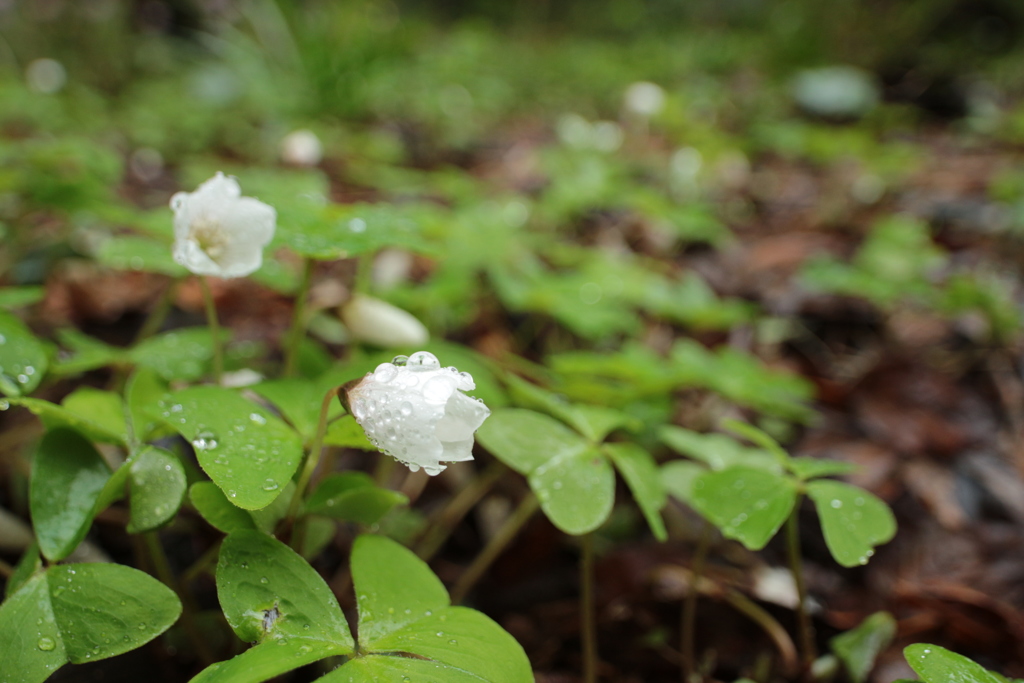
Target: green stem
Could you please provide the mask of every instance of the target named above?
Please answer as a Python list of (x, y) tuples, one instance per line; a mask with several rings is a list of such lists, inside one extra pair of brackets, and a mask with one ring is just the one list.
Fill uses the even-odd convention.
[(596, 683), (597, 677), (597, 664), (598, 660), (594, 598), (593, 573), (594, 556), (593, 547), (593, 532), (581, 536), (582, 553), (580, 562), (581, 604), (581, 635), (583, 655), (583, 670), (585, 683)]
[(772, 615), (746, 596), (735, 589), (727, 588), (724, 594), (725, 600), (733, 607), (745, 615), (761, 627), (773, 642), (778, 650), (782, 660), (782, 668), (787, 676), (793, 675), (798, 667), (798, 656), (794, 645), (790, 636), (782, 626)]
[(467, 569), (463, 572), (451, 593), (452, 604), (461, 604), (470, 591), (487, 569), (505, 549), (525, 524), (538, 509), (539, 503), (535, 495), (530, 491), (523, 498), (517, 507)]
[(214, 544), (206, 551), (190, 566), (182, 573), (181, 579), (183, 583), (187, 583), (199, 577), (202, 573), (206, 571), (210, 565), (216, 561), (219, 555), (220, 547), (220, 542)]
[(284, 377), (291, 377), (295, 375), (299, 350), (306, 331), (306, 319), (307, 301), (316, 261), (307, 257), (303, 263), (303, 271), (301, 283), (296, 296), (291, 327), (287, 335)]
[(443, 545), (455, 527), (463, 518), (487, 493), (508, 468), (499, 461), (495, 460), (446, 504), (418, 544), (416, 550), (417, 555), (425, 561), (429, 561)]
[(353, 289), (353, 294), (369, 294), (372, 288), (372, 276), (373, 265), (376, 253), (364, 253), (358, 257), (357, 269)]
[(178, 277), (168, 282), (155, 306), (150, 312), (135, 337), (132, 345), (137, 345), (154, 334), (161, 328), (173, 305), (174, 296), (180, 282)]
[(214, 378), (217, 385), (221, 384), (224, 369), (222, 344), (219, 324), (214, 301), (206, 276), (200, 276), (199, 280), (204, 302), (205, 311), (213, 342), (213, 366)]
[(6, 578), (10, 578), (14, 573), (14, 567), (0, 559), (0, 575)]
[(681, 626), (681, 648), (683, 663), (683, 683), (688, 683), (693, 680), (697, 667), (695, 652), (695, 637), (696, 611), (699, 595), (699, 585), (703, 578), (707, 557), (713, 537), (713, 527), (708, 523), (703, 521), (703, 527), (693, 560), (690, 581), (683, 607)]
[[(317, 466), (322, 448), (327, 426), (329, 410), (332, 402), (336, 397), (340, 387), (335, 387), (328, 391), (325, 395), (321, 405), (317, 429), (310, 451), (307, 455), (290, 504), (285, 524), (290, 528), (294, 524), (306, 490)], [(300, 553), (304, 535), (304, 526), (300, 524), (294, 528), (291, 540), (291, 547)]]
[(397, 461), (392, 457), (382, 452), (377, 452), (378, 459), (373, 472), (373, 478), (376, 484), (387, 489), (389, 483), (396, 468)]
[(801, 653), (805, 664), (808, 668), (816, 658), (813, 627), (807, 609), (807, 603), (806, 588), (803, 575), (799, 533), (799, 518), (800, 500), (798, 499), (786, 523), (788, 559), (793, 576), (798, 596), (798, 609), (797, 613), (800, 633)]
[(181, 624), (188, 638), (200, 659), (206, 666), (215, 661), (208, 647), (206, 641), (198, 630), (194, 617), (196, 610), (190, 594), (184, 588), (175, 577), (156, 531), (142, 534), (145, 546), (158, 579), (166, 585), (177, 594), (182, 604)]

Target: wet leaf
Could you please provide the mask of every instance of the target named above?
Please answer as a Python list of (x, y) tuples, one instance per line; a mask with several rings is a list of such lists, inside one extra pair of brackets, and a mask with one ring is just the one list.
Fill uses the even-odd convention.
[[(425, 563), (407, 549), (384, 537), (364, 535), (357, 539), (352, 551), (352, 575), (359, 613), (360, 648), (365, 652), (410, 653), (433, 660), (434, 667), (424, 667), (422, 671), (445, 671), (449, 677), (440, 680), (460, 680), (463, 673), (474, 675), (469, 680), (516, 683), (532, 681), (533, 677), (528, 660), (520, 645), (499, 626), (483, 614), (466, 608), (450, 607), (447, 592)], [(390, 662), (382, 658), (372, 665), (385, 671), (394, 666), (401, 667), (403, 662)], [(361, 663), (352, 668), (357, 672), (365, 665)]]
[(352, 553), (351, 570), (356, 593), (359, 616), (358, 630), (360, 647), (365, 650), (373, 650), (377, 640), (414, 622), (440, 612), (450, 604), (449, 596), (444, 586), (424, 562), (407, 549), (389, 539), (371, 535), (362, 535), (355, 542)]
[(28, 285), (29, 286), (11, 286), (0, 288), (0, 309), (7, 310), (22, 308), (35, 304), (43, 300), (45, 296), (45, 287)]
[(596, 448), (589, 448), (583, 451), (566, 453), (552, 458), (532, 471), (527, 478), (538, 498), (542, 509), (554, 525), (566, 533), (577, 535), (589, 532), (600, 526), (607, 518), (614, 504), (615, 484), (614, 472), (606, 457)]
[(3, 665), (0, 669), (0, 683), (42, 683), (68, 660), (63, 640), (57, 626), (50, 600), (46, 574), (39, 574), (31, 579), (21, 588), (0, 605), (0, 661)]
[(380, 652), (406, 652), (426, 658), (442, 665), (449, 674), (471, 673), (474, 680), (495, 681), (532, 681), (533, 677), (527, 658), (518, 643), (494, 621), (478, 611), (461, 607), (447, 607), (435, 614), (423, 618), (376, 639), (371, 649)]
[(41, 420), (48, 429), (64, 428), (73, 430), (92, 441), (102, 443), (125, 444), (125, 436), (123, 427), (120, 431), (111, 431), (105, 426), (55, 403), (51, 403), (40, 398), (25, 397), (13, 398), (9, 400), (12, 406), (21, 406), (28, 409)]
[(31, 393), (39, 384), (48, 369), (48, 357), (44, 346), (18, 318), (5, 312), (0, 312), (0, 392), (8, 396), (19, 396)]
[(176, 514), (185, 495), (187, 484), (184, 469), (180, 460), (171, 453), (155, 447), (146, 447), (134, 460), (129, 467), (130, 497), (130, 520), (127, 527), (128, 533), (138, 533), (155, 529), (170, 521)]
[(662, 442), (677, 452), (704, 463), (713, 470), (720, 470), (740, 465), (781, 472), (781, 468), (771, 453), (761, 448), (752, 448), (745, 446), (734, 438), (724, 434), (708, 433), (700, 433), (672, 425), (668, 425), (661, 428), (658, 433)]
[(789, 468), (791, 458), (775, 439), (761, 429), (747, 423), (729, 419), (723, 423), (726, 428), (742, 436), (766, 451), (776, 458), (779, 464)]
[(120, 270), (142, 271), (163, 274), (173, 277), (181, 277), (188, 274), (186, 269), (174, 261), (170, 244), (140, 236), (123, 235), (106, 240), (94, 254), (98, 262), (113, 269)]
[(829, 476), (843, 475), (852, 473), (860, 469), (857, 465), (844, 461), (815, 458), (804, 456), (790, 459), (787, 467), (794, 475), (803, 480)]
[[(253, 388), (254, 391), (275, 405), (284, 417), (302, 436), (305, 441), (310, 442), (315, 435), (322, 403), (327, 389), (321, 388), (320, 383), (302, 379), (284, 379), (261, 383)], [(339, 401), (335, 400), (330, 403), (328, 415), (329, 420), (344, 412)]]
[(364, 657), (350, 661), (340, 668), (318, 679), (315, 683), (377, 683), (383, 681), (415, 681), (419, 683), (479, 683), (490, 679), (483, 679), (472, 673), (455, 669), (439, 662), (396, 656), (370, 654)]
[(790, 514), (797, 499), (796, 485), (787, 478), (763, 470), (746, 467), (733, 467), (721, 471), (703, 473), (694, 483), (692, 504), (697, 511), (717, 526), (726, 537), (739, 541), (752, 550), (761, 550), (775, 534)]
[(280, 495), (294, 473), (303, 455), (301, 439), (288, 425), (262, 408), (229, 390), (211, 386), (201, 386), (187, 389), (167, 397), (161, 411), (162, 418), (192, 443), (199, 463), (212, 480), (225, 492), (232, 503), (247, 510), (256, 510), (267, 506)]
[(53, 566), (46, 571), (54, 615), (62, 635), (68, 658), (72, 663), (83, 663), (115, 656), (139, 647), (160, 635), (174, 624), (181, 612), (181, 604), (174, 592), (144, 572), (117, 564), (92, 563)]
[(683, 460), (676, 460), (667, 463), (662, 466), (660, 471), (661, 481), (668, 494), (680, 501), (692, 505), (694, 483), (699, 476), (708, 470), (704, 467), (696, 463)]
[(51, 369), (54, 374), (61, 375), (73, 375), (97, 368), (115, 364), (123, 358), (124, 350), (111, 346), (71, 328), (67, 328), (57, 331), (56, 335), (62, 347), (69, 349), (72, 353), (70, 357), (64, 357), (64, 354), (59, 355)]
[(827, 545), (834, 559), (841, 565), (848, 567), (866, 564), (874, 552), (875, 546), (885, 543), (892, 539), (896, 531), (896, 522), (891, 510), (884, 502), (872, 494), (860, 488), (836, 481), (820, 480), (807, 483), (807, 494), (813, 500), (819, 516)]
[(604, 450), (621, 474), (632, 492), (634, 500), (642, 511), (655, 537), (660, 541), (667, 540), (667, 533), (660, 512), (667, 501), (667, 495), (662, 483), (656, 462), (646, 450), (632, 443), (614, 443), (604, 445)]
[(248, 512), (232, 504), (221, 490), (213, 482), (203, 481), (192, 485), (189, 490), (189, 500), (203, 518), (213, 527), (226, 534), (241, 530), (255, 530), (257, 526)]
[(353, 448), (370, 451), (377, 451), (377, 447), (372, 444), (366, 436), (365, 432), (351, 416), (346, 415), (330, 424), (325, 435), (324, 444), (334, 446)]
[(125, 401), (128, 406), (134, 437), (137, 442), (145, 442), (162, 429), (166, 429), (162, 421), (155, 419), (154, 414), (158, 408), (159, 401), (168, 391), (167, 385), (152, 368), (140, 367), (133, 372), (126, 382), (125, 391)]
[(211, 331), (205, 327), (197, 327), (171, 331), (153, 337), (144, 341), (129, 352), (130, 360), (140, 366), (154, 369), (161, 378), (168, 381), (177, 380), (192, 381), (202, 377), (213, 354)]
[(888, 647), (896, 633), (896, 622), (892, 615), (887, 612), (878, 612), (868, 617), (858, 626), (831, 639), (830, 646), (843, 663), (853, 683), (864, 683), (873, 668), (878, 655)]
[(560, 396), (539, 386), (522, 379), (515, 375), (508, 374), (505, 380), (516, 403), (524, 407), (541, 411), (571, 426), (578, 432), (592, 441), (600, 441), (614, 429), (631, 424), (632, 419), (619, 411), (610, 408), (572, 404)]
[(5, 597), (9, 597), (22, 587), (35, 573), (42, 568), (42, 563), (37, 542), (33, 542), (24, 552), (14, 569), (14, 571), (8, 579), (5, 588)]
[(65, 427), (48, 431), (41, 441), (33, 463), (30, 485), (30, 506), (32, 519), (41, 552), (52, 562), (67, 557), (85, 536), (96, 512), (97, 502), (112, 473), (96, 449), (77, 432)]
[(904, 655), (909, 665), (921, 678), (924, 683), (1004, 683), (1002, 677), (991, 672), (968, 658), (936, 645), (917, 643), (904, 648)]
[(338, 519), (354, 521), (369, 525), (374, 524), (396, 505), (408, 504), (408, 498), (403, 494), (378, 487), (371, 476), (361, 472), (344, 472), (330, 475), (324, 479), (306, 501), (304, 509), (307, 514), (320, 514)]
[[(100, 428), (105, 432), (117, 437), (116, 443), (127, 443), (128, 437), (125, 416), (124, 403), (118, 394), (89, 387), (80, 387), (64, 398), (61, 405), (69, 412)], [(44, 425), (48, 420), (44, 416)]]
[(213, 664), (191, 679), (190, 683), (257, 683), (271, 679), (295, 669), (315, 662), (338, 653), (336, 644), (309, 638), (290, 638), (262, 642), (230, 660)]
[(494, 411), (477, 431), (477, 439), (505, 464), (523, 474), (528, 474), (553, 459), (578, 455), (588, 448), (588, 441), (553, 418), (530, 410), (514, 408), (507, 408)]
[(331, 644), (331, 654), (351, 654), (354, 649), (354, 642), (337, 600), (320, 575), (301, 557), (282, 543), (262, 533), (243, 530), (230, 534), (222, 545), (216, 575), (219, 600), (229, 624), (241, 640), (249, 642), (287, 640), (294, 638), (315, 640)]

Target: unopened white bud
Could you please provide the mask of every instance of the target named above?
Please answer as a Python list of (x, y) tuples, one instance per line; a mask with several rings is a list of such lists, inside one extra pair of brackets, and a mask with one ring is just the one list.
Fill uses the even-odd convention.
[(311, 131), (303, 129), (291, 132), (282, 139), (281, 146), (281, 158), (286, 163), (299, 166), (315, 166), (320, 163), (323, 158), (323, 148), (320, 140), (316, 134)]
[(642, 81), (633, 83), (627, 87), (624, 96), (624, 101), (626, 109), (633, 114), (644, 117), (650, 117), (659, 113), (665, 105), (665, 91), (658, 85), (651, 82)]
[(43, 94), (53, 94), (60, 91), (66, 83), (67, 75), (65, 68), (60, 62), (47, 58), (41, 58), (28, 63), (25, 74), (28, 85), (33, 91)]
[(429, 333), (426, 327), (413, 315), (384, 301), (368, 296), (356, 294), (341, 309), (341, 318), (348, 329), (353, 339), (383, 348), (414, 347), (424, 345), (429, 340)]

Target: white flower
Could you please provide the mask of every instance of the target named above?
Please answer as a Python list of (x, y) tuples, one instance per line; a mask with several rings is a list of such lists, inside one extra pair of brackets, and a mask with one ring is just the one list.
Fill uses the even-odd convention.
[(344, 398), (346, 406), (374, 445), (415, 471), (422, 467), (427, 474), (436, 475), (446, 467), (439, 463), (471, 460), (475, 432), (491, 412), (482, 402), (461, 393), (476, 388), (472, 376), (453, 367), (441, 368), (437, 358), (429, 352), (421, 351), (408, 357), (398, 356), (390, 363), (383, 363), (361, 380), (347, 388)]
[(414, 347), (427, 343), (429, 336), (427, 328), (413, 315), (382, 300), (362, 295), (354, 295), (341, 309), (341, 318), (353, 338), (382, 348), (407, 347)]
[(277, 213), (272, 207), (253, 198), (243, 197), (237, 181), (218, 172), (215, 176), (201, 185), (192, 193), (179, 192), (172, 197), (170, 205), (174, 212), (175, 243), (173, 249), (174, 260), (195, 274), (229, 278), (244, 277), (261, 267), (263, 247), (273, 238)]

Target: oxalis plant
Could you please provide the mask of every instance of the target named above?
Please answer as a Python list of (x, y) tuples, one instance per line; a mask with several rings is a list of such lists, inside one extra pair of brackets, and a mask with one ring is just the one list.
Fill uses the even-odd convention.
[[(764, 628), (779, 649), (787, 677), (826, 680), (842, 664), (853, 683), (864, 683), (876, 657), (895, 638), (896, 620), (882, 612), (829, 641), (830, 654), (818, 655), (804, 587), (798, 520), (804, 499), (814, 505), (831, 555), (844, 567), (863, 565), (897, 530), (888, 505), (865, 490), (829, 478), (850, 472), (847, 463), (790, 456), (772, 437), (747, 423), (725, 422), (722, 426), (745, 440), (668, 426), (656, 434), (626, 411), (572, 402), (510, 373), (498, 373), (512, 404), (490, 407), (465, 392), (496, 388), (479, 360), (471, 373), (440, 364), (444, 349), (464, 368), (474, 363), (451, 347), (323, 368), (306, 354), (310, 290), (317, 261), (359, 258), (346, 323), (376, 339), (397, 324), (410, 347), (426, 339), (406, 314), (369, 296), (367, 270), (374, 251), (393, 243), (410, 249), (418, 242), (385, 207), (343, 209), (301, 203), (276, 208), (243, 194), (237, 180), (219, 173), (195, 190), (172, 197), (174, 243), (158, 249), (130, 237), (104, 247), (174, 279), (131, 347), (116, 349), (74, 330), (58, 331), (59, 355), (14, 315), (0, 312), (0, 407), (23, 406), (37, 415), (43, 427), (27, 478), (33, 542), (8, 575), (0, 616), (0, 683), (44, 681), (61, 666), (103, 660), (138, 648), (162, 635), (188, 646), (205, 668), (192, 681), (259, 682), (304, 666), (327, 682), (412, 681), (518, 683), (533, 680), (530, 664), (521, 646), (488, 616), (458, 604), (538, 511), (579, 546), (582, 679), (596, 682), (599, 668), (594, 606), (595, 533), (607, 522), (615, 506), (617, 473), (657, 542), (669, 539), (661, 513), (670, 496), (691, 507), (707, 522), (688, 574), (679, 630), (684, 680), (697, 681), (711, 673), (694, 651), (696, 600), (705, 590), (704, 567), (715, 532), (760, 551), (784, 526), (788, 559), (798, 598), (800, 658), (786, 630), (748, 598), (726, 592), (725, 599)], [(293, 286), (294, 317), (282, 343), (279, 375), (269, 379), (251, 369), (220, 325), (209, 279), (257, 276), (272, 242), (300, 256), (301, 274)], [(498, 459), (455, 496), (412, 550), (377, 532), (384, 517), (410, 499), (382, 486), (394, 461), (429, 476), (472, 458), (475, 438)], [(427, 564), (454, 525), (509, 469), (524, 478), (529, 490), (449, 592)], [(965, 658), (934, 645), (911, 645), (906, 660), (925, 682), (993, 683), (1003, 679)], [(157, 531), (181, 518), (185, 505), (224, 537), (183, 571), (174, 571)], [(213, 574), (223, 619), (237, 637), (232, 658), (216, 662), (209, 613), (200, 612), (191, 584), (203, 573)], [(160, 332), (175, 287), (187, 278), (198, 277), (208, 326)], [(100, 560), (86, 538), (96, 519), (125, 524), (140, 569)], [(339, 520), (359, 530), (340, 574), (328, 583), (311, 564), (335, 536)], [(79, 387), (57, 404), (31, 395), (47, 381), (99, 368), (111, 369), (108, 388)], [(383, 451), (376, 475), (339, 470), (331, 447)], [(685, 457), (659, 464), (653, 454), (665, 447)]]
[[(406, 498), (359, 472), (332, 472), (314, 477), (324, 444), (376, 446), (416, 470), (436, 475), (449, 462), (471, 459), (474, 432), (490, 412), (483, 403), (462, 393), (475, 388), (471, 374), (443, 367), (429, 351), (396, 358), (353, 383), (329, 374), (315, 381), (296, 378), (259, 382), (244, 394), (225, 385), (223, 339), (206, 277), (243, 277), (261, 267), (262, 249), (274, 233), (276, 211), (260, 201), (242, 196), (238, 182), (219, 173), (194, 192), (174, 195), (174, 259), (201, 280), (210, 333), (164, 343), (165, 362), (146, 361), (145, 340), (128, 352), (133, 368), (120, 391), (78, 389), (59, 405), (26, 396), (38, 386), (50, 366), (48, 350), (13, 315), (0, 318), (5, 404), (25, 406), (40, 416), (45, 428), (32, 464), (28, 491), (35, 541), (11, 574), (0, 614), (0, 682), (41, 682), (61, 666), (105, 659), (138, 648), (179, 623), (200, 658), (212, 661), (186, 582), (172, 572), (155, 530), (172, 521), (186, 499), (209, 524), (227, 535), (215, 551), (217, 595), (227, 623), (242, 641), (254, 645), (232, 659), (207, 666), (193, 681), (261, 681), (319, 661), (326, 681), (530, 681), (531, 667), (521, 647), (499, 625), (475, 610), (452, 606), (447, 590), (422, 559), (389, 538), (364, 533), (353, 542), (349, 567), (356, 608), (356, 621), (350, 625), (328, 584), (308, 563), (334, 534), (334, 519), (370, 526)], [(98, 514), (123, 497), (128, 499), (127, 533), (136, 535), (154, 575), (118, 564), (70, 562)], [(102, 344), (74, 338), (76, 369), (114, 362)], [(212, 358), (213, 384), (196, 384), (190, 358)], [(206, 481), (179, 456), (175, 434), (190, 442)], [(286, 348), (285, 375), (296, 362), (297, 343)], [(293, 329), (303, 329), (301, 309)]]

